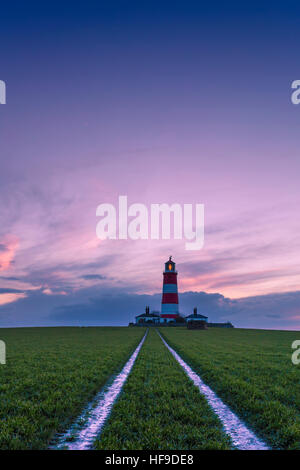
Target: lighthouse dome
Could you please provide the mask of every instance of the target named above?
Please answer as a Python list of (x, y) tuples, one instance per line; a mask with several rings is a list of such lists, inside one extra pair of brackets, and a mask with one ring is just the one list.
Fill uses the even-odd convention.
[(165, 263), (165, 270), (166, 274), (168, 272), (175, 272), (175, 262), (172, 261), (172, 256), (170, 256), (168, 261), (166, 262)]

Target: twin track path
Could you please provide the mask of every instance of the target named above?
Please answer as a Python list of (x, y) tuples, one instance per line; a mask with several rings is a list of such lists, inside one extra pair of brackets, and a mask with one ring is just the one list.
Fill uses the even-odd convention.
[(119, 450), (146, 449), (164, 450), (169, 449), (179, 450), (206, 449), (228, 449), (232, 448), (231, 440), (225, 433), (219, 420), (208, 404), (206, 400), (188, 378), (180, 366), (165, 346), (155, 330), (150, 327), (148, 335), (135, 363), (134, 367), (123, 389), (101, 434), (94, 444), (95, 449)]

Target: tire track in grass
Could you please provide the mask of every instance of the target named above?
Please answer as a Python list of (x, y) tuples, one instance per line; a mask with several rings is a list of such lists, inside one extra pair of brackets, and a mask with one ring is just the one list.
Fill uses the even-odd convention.
[(227, 434), (230, 436), (235, 447), (240, 450), (269, 450), (269, 447), (251, 431), (246, 426), (222, 401), (202, 380), (180, 356), (176, 352), (173, 348), (171, 348), (159, 332), (157, 331), (158, 334), (165, 345), (193, 383), (197, 386), (201, 394), (203, 394), (214, 411), (222, 423)]
[(79, 450), (87, 450), (91, 448), (96, 438), (99, 434), (114, 405), (115, 402), (121, 392), (124, 385), (140, 351), (147, 335), (147, 330), (144, 336), (135, 350), (121, 371), (112, 382), (107, 383), (97, 396), (86, 408), (69, 430), (57, 437), (56, 444), (50, 447), (52, 449)]
[(95, 444), (95, 449), (116, 450), (158, 450), (229, 449), (233, 447), (230, 439), (224, 431), (220, 421), (211, 409), (204, 397), (200, 395), (197, 389), (186, 376), (181, 368), (173, 357), (163, 344), (156, 332), (151, 327), (147, 339), (135, 364), (133, 371), (123, 389), (122, 393), (98, 439)]

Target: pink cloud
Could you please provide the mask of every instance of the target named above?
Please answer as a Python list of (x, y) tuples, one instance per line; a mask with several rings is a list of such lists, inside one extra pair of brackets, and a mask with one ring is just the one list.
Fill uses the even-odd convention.
[(19, 246), (19, 241), (17, 237), (13, 235), (5, 235), (0, 241), (0, 271), (2, 271), (6, 270), (10, 268), (15, 256), (17, 250)]
[(0, 305), (3, 305), (14, 302), (18, 300), (26, 297), (26, 294), (24, 293), (7, 293), (5, 294), (0, 294)]

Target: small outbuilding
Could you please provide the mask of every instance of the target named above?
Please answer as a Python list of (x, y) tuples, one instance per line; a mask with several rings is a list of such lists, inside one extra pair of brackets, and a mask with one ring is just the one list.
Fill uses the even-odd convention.
[(195, 306), (193, 313), (185, 317), (187, 323), (192, 321), (193, 322), (207, 322), (208, 318), (208, 317), (197, 313), (197, 309)]
[(135, 317), (136, 321), (136, 324), (143, 324), (147, 323), (152, 324), (159, 324), (160, 322), (160, 315), (156, 313), (152, 312), (150, 314), (149, 307), (146, 307), (145, 312), (145, 313), (138, 315)]

